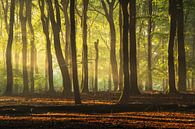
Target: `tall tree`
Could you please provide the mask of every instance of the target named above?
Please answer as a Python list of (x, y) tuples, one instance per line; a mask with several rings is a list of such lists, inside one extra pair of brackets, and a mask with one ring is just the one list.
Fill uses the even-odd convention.
[[(28, 94), (29, 90), (28, 79), (27, 62), (27, 27), (26, 29), (27, 21), (27, 8), (26, 0), (20, 0), (20, 8), (19, 12), (20, 18), (21, 27), (22, 37), (22, 41), (23, 45), (22, 52), (23, 64), (22, 62), (23, 66), (23, 83), (24, 87), (23, 92), (24, 94)], [(25, 6), (26, 8), (24, 8), (24, 6), (25, 4), (26, 6)]]
[(130, 84), (131, 88), (130, 91), (131, 95), (136, 95), (140, 94), (137, 82), (137, 67), (136, 50), (137, 50), (136, 47), (136, 0), (130, 0), (130, 12), (129, 10), (130, 14), (130, 24), (129, 28), (130, 34), (130, 62)]
[(63, 88), (64, 86), (63, 95), (64, 93), (65, 97), (69, 97), (71, 92), (71, 85), (69, 73), (67, 66), (67, 63), (63, 56), (62, 50), (61, 47), (60, 38), (61, 22), (60, 11), (59, 7), (60, 8), (58, 0), (56, 0), (54, 1), (55, 9), (55, 15), (54, 13), (54, 9), (52, 3), (52, 1), (51, 0), (47, 0), (48, 8), (49, 6), (49, 11), (50, 19), (51, 23), (54, 36), (54, 46), (57, 59), (62, 75), (63, 83)]
[(36, 63), (35, 65), (36, 60), (35, 62), (36, 56), (35, 58), (36, 54), (35, 55), (36, 51), (37, 53), (34, 41), (35, 39), (34, 29), (32, 23), (32, 0), (28, 0), (27, 3), (27, 11), (26, 9), (27, 13), (27, 17), (28, 25), (30, 29), (30, 36), (31, 34), (30, 39), (31, 52), (30, 57), (30, 75), (29, 79), (30, 77), (30, 83), (31, 91), (33, 94), (34, 90), (34, 75), (35, 67)]
[[(117, 2), (115, 1), (117, 0), (101, 0), (102, 5), (105, 13), (105, 16), (109, 24), (110, 30), (110, 48), (111, 46), (110, 53), (110, 60), (112, 68), (112, 74), (114, 85), (114, 89), (115, 91), (118, 90), (118, 69), (116, 55), (116, 32), (114, 20), (114, 11), (116, 7)], [(108, 4), (108, 8), (107, 6)]]
[(186, 91), (186, 58), (185, 53), (184, 36), (184, 19), (183, 4), (183, 0), (176, 0), (178, 1), (177, 6), (177, 10), (178, 14), (177, 18), (178, 26), (177, 30), (178, 38), (178, 85), (179, 91)]
[(48, 78), (45, 78), (48, 80), (49, 84), (49, 93), (54, 93), (53, 75), (52, 59), (51, 46), (51, 42), (49, 36), (49, 14), (46, 15), (44, 11), (45, 9), (45, 1), (43, 0), (39, 0), (39, 5), (41, 13), (41, 18), (43, 30), (46, 40), (46, 56), (47, 60), (46, 65), (46, 72), (47, 70), (46, 74), (48, 75)]
[(83, 53), (82, 57), (83, 59), (82, 58), (83, 62), (82, 62), (83, 64), (83, 87), (82, 92), (87, 93), (89, 92), (88, 83), (88, 52), (87, 37), (87, 16), (88, 6), (89, 0), (83, 0), (83, 4), (82, 19), (82, 25), (83, 37), (82, 35), (83, 41)]
[(13, 34), (14, 18), (15, 4), (15, 0), (11, 0), (10, 14), (9, 33), (8, 42), (6, 52), (6, 58), (7, 74), (7, 84), (5, 94), (7, 95), (11, 95), (13, 92), (13, 78), (12, 63), (12, 50)]
[(123, 92), (120, 98), (119, 103), (124, 104), (122, 103), (126, 103), (130, 94), (129, 76), (129, 70), (128, 59), (129, 61), (128, 54), (128, 28), (129, 20), (128, 13), (128, 9), (127, 9), (129, 1), (125, 0), (120, 0), (121, 8), (122, 6), (123, 18), (123, 69), (124, 81), (124, 85)]
[(122, 27), (122, 19), (123, 21), (122, 16), (122, 10), (120, 5), (119, 7), (119, 22), (120, 36), (120, 51), (119, 49), (120, 57), (120, 61), (119, 76), (119, 91), (122, 91), (123, 83), (123, 34), (122, 30), (123, 32)]
[(147, 73), (148, 77), (148, 81), (147, 83), (146, 90), (147, 90), (151, 91), (152, 89), (152, 0), (148, 0), (148, 5), (149, 11), (147, 12), (149, 12), (148, 27), (148, 64), (147, 68), (148, 66), (147, 70), (148, 74)]
[[(192, 56), (193, 62), (192, 60), (193, 64), (193, 68), (194, 68), (192, 72), (192, 89), (195, 90), (195, 16), (193, 19), (193, 41), (192, 52)], [(194, 10), (194, 12), (195, 12), (195, 11)]]
[(75, 28), (76, 30), (75, 25), (75, 0), (70, 0), (70, 15), (71, 31), (70, 36), (71, 42), (72, 58), (72, 65), (73, 81), (74, 96), (75, 98), (75, 104), (81, 104), (80, 94), (79, 89), (78, 77), (77, 64), (77, 60), (76, 45), (76, 33)]
[(174, 59), (174, 44), (176, 33), (177, 18), (176, 5), (176, 0), (169, 0), (169, 14), (171, 18), (170, 31), (169, 43), (168, 50), (168, 64), (169, 80), (169, 93), (176, 93), (177, 91), (175, 85), (175, 74)]

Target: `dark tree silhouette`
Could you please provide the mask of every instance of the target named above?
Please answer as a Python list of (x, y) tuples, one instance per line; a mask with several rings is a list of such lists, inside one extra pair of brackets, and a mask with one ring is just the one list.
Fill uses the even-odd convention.
[(71, 31), (70, 36), (71, 42), (72, 58), (72, 65), (73, 81), (74, 96), (75, 98), (75, 104), (81, 104), (81, 101), (79, 89), (78, 77), (77, 64), (77, 60), (76, 45), (76, 39), (75, 24), (75, 0), (70, 0), (70, 15)]
[(169, 14), (171, 18), (170, 31), (169, 43), (168, 50), (168, 63), (169, 79), (169, 93), (176, 93), (177, 91), (175, 85), (175, 75), (174, 60), (174, 44), (176, 33), (176, 27), (177, 21), (176, 21), (177, 16), (176, 7), (176, 0), (169, 0)]
[(89, 92), (88, 83), (88, 52), (87, 37), (87, 16), (88, 6), (89, 0), (83, 0), (83, 8), (82, 21), (82, 25), (83, 37), (82, 35), (83, 41), (83, 53), (82, 57), (83, 59), (82, 58), (83, 62), (82, 60), (83, 66), (83, 87), (82, 92), (87, 93)]
[(9, 33), (8, 42), (6, 52), (6, 58), (7, 74), (7, 84), (6, 88), (5, 95), (12, 95), (13, 93), (13, 78), (12, 63), (12, 48), (13, 38), (13, 34), (14, 18), (15, 4), (15, 0), (11, 0), (10, 14)]
[(119, 91), (122, 91), (123, 85), (123, 34), (122, 30), (123, 32), (122, 27), (122, 10), (120, 5), (119, 8), (119, 22), (120, 36), (120, 51), (119, 49), (120, 57), (120, 61), (119, 76)]
[(139, 95), (140, 93), (138, 88), (137, 79), (137, 67), (136, 50), (137, 50), (136, 47), (136, 0), (130, 0), (130, 24), (129, 28), (130, 34), (130, 76), (131, 74), (130, 79), (130, 83), (131, 81), (130, 85), (131, 87), (130, 91), (131, 95)]
[(147, 68), (148, 66), (147, 71), (148, 69), (147, 73), (148, 72), (147, 76), (148, 74), (148, 80), (147, 84), (146, 89), (147, 90), (151, 91), (153, 89), (152, 86), (152, 9), (153, 11), (152, 6), (152, 0), (148, 0), (149, 15), (148, 24), (148, 64)]
[(183, 0), (176, 0), (178, 1), (177, 6), (177, 10), (178, 14), (177, 18), (178, 26), (177, 30), (178, 40), (178, 85), (179, 91), (186, 91), (186, 60), (185, 53), (184, 36), (184, 19), (183, 4)]
[(47, 0), (47, 3), (49, 7), (49, 11), (50, 19), (51, 23), (54, 36), (54, 46), (57, 59), (62, 75), (63, 83), (63, 88), (64, 86), (63, 95), (64, 93), (65, 97), (69, 97), (71, 92), (71, 85), (70, 78), (67, 66), (67, 64), (63, 56), (63, 55), (61, 47), (60, 38), (61, 22), (60, 11), (59, 6), (60, 8), (58, 0), (56, 0), (54, 1), (55, 9), (55, 13), (56, 13), (54, 16), (54, 9), (52, 5), (52, 1), (51, 0)]
[(120, 98), (119, 103), (122, 104), (126, 103), (130, 94), (129, 76), (129, 68), (128, 59), (129, 61), (128, 54), (128, 23), (129, 25), (128, 9), (127, 9), (129, 1), (120, 0), (121, 8), (122, 6), (123, 18), (123, 67), (124, 81), (124, 85), (123, 92)]
[(46, 56), (47, 60), (46, 65), (47, 72), (46, 73), (48, 76), (48, 78), (45, 78), (48, 80), (49, 84), (49, 93), (54, 93), (53, 75), (52, 59), (51, 46), (51, 42), (49, 36), (49, 14), (46, 15), (44, 12), (45, 8), (45, 4), (44, 0), (39, 0), (39, 5), (41, 14), (41, 18), (43, 30), (46, 40)]

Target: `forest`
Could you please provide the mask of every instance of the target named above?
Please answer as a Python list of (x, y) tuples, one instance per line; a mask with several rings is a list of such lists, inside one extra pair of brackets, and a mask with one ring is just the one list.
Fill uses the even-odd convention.
[(195, 0), (0, 0), (0, 115), (0, 127), (3, 128), (33, 129), (38, 128), (84, 128), (154, 128), (195, 128), (195, 84)]

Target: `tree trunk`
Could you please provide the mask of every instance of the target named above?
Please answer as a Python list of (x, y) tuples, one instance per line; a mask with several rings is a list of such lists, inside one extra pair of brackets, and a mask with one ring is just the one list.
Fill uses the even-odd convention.
[(118, 74), (118, 69), (116, 55), (116, 31), (114, 21), (113, 15), (114, 11), (115, 8), (114, 8), (116, 0), (107, 1), (108, 7), (108, 9), (104, 0), (101, 0), (102, 5), (105, 13), (106, 18), (109, 24), (110, 30), (110, 47), (111, 45), (110, 54), (110, 60), (112, 68), (112, 74), (114, 85), (114, 91), (118, 90), (119, 82), (118, 77), (119, 79)]
[(49, 36), (49, 16), (46, 16), (44, 12), (45, 6), (45, 2), (43, 0), (39, 0), (39, 5), (41, 12), (41, 18), (43, 29), (44, 34), (46, 39), (46, 64), (45, 62), (46, 66), (46, 79), (48, 80), (49, 84), (49, 93), (54, 93), (55, 91), (54, 92), (53, 76), (52, 56), (51, 49), (51, 42)]
[(70, 17), (71, 29), (71, 33), (70, 37), (71, 41), (72, 59), (72, 65), (73, 81), (74, 96), (75, 98), (75, 104), (81, 104), (80, 94), (79, 89), (78, 74), (77, 67), (77, 60), (76, 45), (76, 39), (75, 24), (75, 0), (71, 0), (70, 3)]
[(122, 10), (120, 5), (119, 10), (119, 22), (120, 36), (120, 51), (119, 49), (120, 57), (120, 61), (119, 76), (119, 91), (122, 91), (123, 85), (123, 39), (122, 24), (122, 19), (123, 21), (122, 16)]
[(13, 78), (12, 63), (12, 50), (13, 34), (14, 18), (15, 4), (15, 0), (11, 0), (10, 15), (9, 31), (8, 43), (7, 45), (6, 54), (6, 58), (7, 74), (7, 84), (6, 88), (5, 95), (12, 95), (13, 93)]
[(123, 92), (120, 98), (119, 103), (122, 104), (127, 102), (130, 92), (129, 77), (129, 68), (128, 59), (129, 61), (128, 56), (128, 26), (129, 22), (128, 17), (128, 9), (127, 9), (129, 1), (128, 3), (128, 1), (120, 0), (121, 8), (122, 6), (123, 16), (123, 67), (124, 81), (124, 85)]
[(178, 20), (178, 27), (177, 31), (178, 35), (178, 74), (179, 76), (178, 81), (178, 85), (179, 91), (186, 91), (186, 60), (185, 53), (184, 36), (184, 21), (183, 4), (183, 0), (178, 0), (178, 4), (176, 5), (178, 5), (177, 9), (178, 13), (177, 22)]
[(131, 0), (130, 3), (130, 24), (129, 28), (130, 34), (130, 76), (131, 74), (130, 79), (131, 84), (130, 82), (131, 89), (130, 90), (131, 95), (138, 95), (140, 94), (139, 89), (137, 83), (137, 67), (136, 50), (137, 50), (136, 47), (136, 0)]
[[(24, 3), (26, 6), (26, 1), (24, 0), (20, 0), (20, 18), (21, 24), (22, 40), (23, 46), (22, 50), (23, 66), (23, 83), (24, 87), (23, 92), (24, 94), (28, 94), (29, 92), (28, 78), (27, 63), (27, 31), (26, 29), (27, 19), (26, 15), (27, 17), (26, 10), (28, 8), (24, 9)], [(24, 12), (25, 9), (25, 13)], [(25, 14), (25, 16), (23, 15)]]
[(148, 27), (148, 82), (146, 88), (146, 90), (151, 91), (152, 91), (152, 0), (149, 0), (148, 2), (149, 12)]
[(170, 31), (169, 43), (168, 50), (168, 65), (169, 81), (169, 93), (176, 93), (177, 91), (175, 85), (175, 74), (174, 59), (174, 44), (176, 33), (176, 19), (177, 21), (176, 16), (176, 1), (174, 0), (169, 0), (169, 13), (171, 18)]
[(88, 53), (87, 38), (87, 16), (88, 6), (89, 0), (83, 0), (83, 11), (82, 20), (82, 24), (83, 38), (82, 36), (83, 40), (83, 52), (82, 59), (83, 57), (82, 61), (83, 59), (82, 65), (83, 63), (83, 87), (82, 92), (87, 93), (89, 92), (88, 83)]
[(70, 78), (67, 66), (67, 63), (64, 58), (63, 55), (61, 47), (60, 38), (61, 22), (59, 6), (58, 0), (54, 0), (55, 8), (56, 15), (54, 15), (54, 10), (52, 5), (52, 1), (51, 0), (47, 0), (47, 5), (48, 3), (49, 9), (50, 19), (51, 23), (54, 36), (54, 46), (57, 59), (62, 75), (63, 83), (64, 90), (63, 88), (63, 93), (65, 96), (66, 97), (70, 97), (71, 91), (71, 85)]
[(192, 77), (192, 84), (191, 82), (193, 91), (195, 91), (195, 18), (194, 20), (193, 27), (194, 25), (193, 29), (194, 27), (193, 31), (194, 35), (193, 33), (193, 42), (192, 53), (192, 57), (193, 61), (191, 62), (193, 62), (193, 66)]
[(99, 40), (98, 40), (95, 42), (94, 43), (96, 55), (95, 62), (95, 78), (94, 91), (97, 92), (98, 92), (98, 66), (99, 52), (98, 46), (99, 44)]
[(30, 59), (30, 79), (31, 93), (35, 92), (34, 91), (34, 79), (35, 63), (35, 54), (36, 56), (35, 51), (36, 53), (35, 49), (35, 45), (34, 40), (35, 40), (34, 27), (33, 29), (31, 14), (32, 16), (32, 0), (28, 0), (27, 3), (27, 17), (28, 25), (30, 29), (31, 38), (30, 39), (31, 50)]

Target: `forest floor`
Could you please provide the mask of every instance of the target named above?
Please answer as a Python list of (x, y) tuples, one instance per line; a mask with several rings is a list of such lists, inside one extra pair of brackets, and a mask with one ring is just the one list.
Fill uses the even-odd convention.
[(18, 96), (8, 97), (4, 96), (0, 97), (0, 128), (3, 129), (43, 129), (41, 128), (50, 129), (56, 129), (54, 128), (63, 129), (79, 128), (83, 129), (94, 128), (92, 129), (127, 128), (195, 128), (195, 95), (190, 94), (186, 95), (171, 95), (153, 94), (137, 96), (130, 96), (129, 99), (128, 104), (124, 105), (118, 105), (117, 102), (120, 96), (119, 93), (100, 93), (94, 94), (82, 95), (83, 102), (82, 105), (74, 105), (73, 98), (66, 99), (57, 95), (55, 96), (45, 96), (39, 95), (25, 96)]

